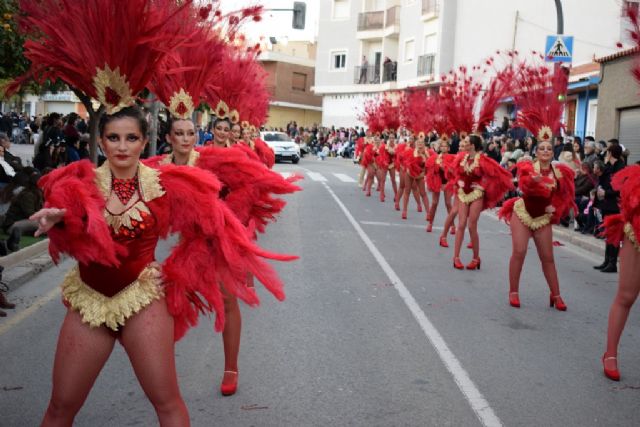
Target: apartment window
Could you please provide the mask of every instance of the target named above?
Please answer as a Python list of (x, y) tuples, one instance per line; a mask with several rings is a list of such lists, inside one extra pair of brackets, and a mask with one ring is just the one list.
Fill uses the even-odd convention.
[(350, 10), (350, 0), (333, 0), (332, 17), (334, 19), (348, 19)]
[(346, 51), (336, 51), (331, 53), (331, 70), (338, 70), (340, 71), (346, 69)]
[(424, 54), (433, 54), (437, 52), (437, 43), (436, 34), (430, 34), (425, 36), (424, 43)]
[(303, 73), (294, 72), (292, 75), (292, 90), (298, 91), (302, 91), (302, 92), (306, 91), (307, 83), (307, 75)]
[(414, 39), (410, 39), (405, 41), (404, 46), (404, 60), (406, 63), (410, 63), (414, 61), (415, 51), (415, 41)]

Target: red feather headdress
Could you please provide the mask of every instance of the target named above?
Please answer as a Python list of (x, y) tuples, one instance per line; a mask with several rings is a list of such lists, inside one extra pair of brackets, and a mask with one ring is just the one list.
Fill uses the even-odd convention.
[(384, 129), (395, 132), (400, 126), (400, 122), (399, 107), (395, 105), (389, 98), (385, 97), (379, 102), (378, 108), (379, 113), (380, 117), (380, 120)]
[[(634, 43), (636, 48), (640, 48), (640, 21), (639, 12), (636, 3), (635, 5), (628, 1), (625, 12), (631, 26), (631, 27), (628, 31), (630, 37)], [(631, 69), (632, 74), (636, 81), (640, 83), (640, 61), (636, 60), (633, 65)], [(621, 44), (618, 45), (621, 47)]]
[(267, 74), (258, 61), (259, 48), (257, 46), (248, 48), (240, 47), (228, 48), (216, 69), (210, 71), (217, 76), (203, 89), (203, 97), (218, 118), (229, 118), (232, 123), (246, 122), (255, 126), (260, 126), (265, 122), (268, 114), (270, 95), (266, 82)]
[(382, 120), (379, 108), (380, 104), (379, 100), (376, 99), (365, 102), (363, 115), (362, 113), (359, 118), (366, 126), (369, 131), (375, 134), (380, 133), (385, 129), (385, 124)]
[(24, 81), (34, 78), (39, 81), (58, 78), (104, 105), (108, 113), (113, 113), (133, 103), (138, 93), (143, 90), (167, 53), (185, 41), (182, 26), (190, 14), (191, 0), (180, 2), (172, 0), (85, 0), (80, 2), (72, 0), (21, 0), (21, 28), (30, 36), (24, 46), (24, 54), (31, 62), (31, 67), (27, 74), (11, 84), (8, 91), (16, 91)]
[(542, 56), (538, 55), (532, 60), (520, 62), (514, 71), (513, 85), (514, 89), (514, 102), (518, 109), (516, 124), (529, 130), (541, 141), (549, 141), (554, 135), (559, 133), (562, 126), (561, 122), (564, 106), (564, 102), (560, 96), (566, 94), (568, 81), (568, 70), (559, 67), (556, 72), (542, 61)]
[(180, 47), (166, 58), (159, 70), (153, 77), (149, 86), (150, 89), (168, 109), (172, 116), (183, 119), (189, 119), (200, 102), (201, 91), (216, 75), (209, 70), (219, 65), (220, 58), (227, 48), (226, 43), (215, 34), (205, 29), (199, 29), (190, 39), (188, 43)]
[(436, 98), (428, 94), (426, 90), (416, 89), (404, 91), (400, 107), (400, 115), (403, 126), (413, 131), (419, 135), (424, 135), (433, 130), (437, 111)]

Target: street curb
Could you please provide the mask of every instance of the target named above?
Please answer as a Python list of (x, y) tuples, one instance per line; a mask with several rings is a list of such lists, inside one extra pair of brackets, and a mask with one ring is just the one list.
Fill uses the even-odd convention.
[(606, 244), (604, 240), (598, 239), (592, 235), (584, 235), (578, 232), (559, 226), (553, 225), (553, 231), (554, 239), (570, 243), (583, 249), (600, 256), (604, 257)]
[(48, 250), (49, 240), (46, 239), (34, 244), (26, 247), (20, 250), (0, 258), (0, 263), (6, 270), (18, 264), (25, 262), (25, 261), (40, 255)]
[(37, 275), (53, 266), (54, 264), (48, 252), (48, 247), (49, 241), (46, 239), (0, 259), (0, 263), (4, 268), (2, 279), (7, 285), (10, 291), (14, 291)]

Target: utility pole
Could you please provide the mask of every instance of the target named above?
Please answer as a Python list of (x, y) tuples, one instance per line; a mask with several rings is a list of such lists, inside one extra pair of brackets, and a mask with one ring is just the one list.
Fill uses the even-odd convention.
[(561, 0), (554, 0), (555, 2), (557, 17), (557, 34), (559, 35), (564, 33), (564, 25), (563, 12)]

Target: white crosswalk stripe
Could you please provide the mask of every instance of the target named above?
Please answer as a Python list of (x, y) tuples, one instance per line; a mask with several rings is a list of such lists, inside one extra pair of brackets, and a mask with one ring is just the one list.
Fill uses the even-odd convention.
[(355, 179), (348, 175), (340, 173), (333, 173), (333, 175), (339, 179), (341, 181), (345, 183), (353, 183), (357, 182)]
[(314, 181), (319, 182), (328, 182), (328, 181), (322, 174), (315, 172), (310, 172), (311, 171), (307, 172), (308, 177)]

